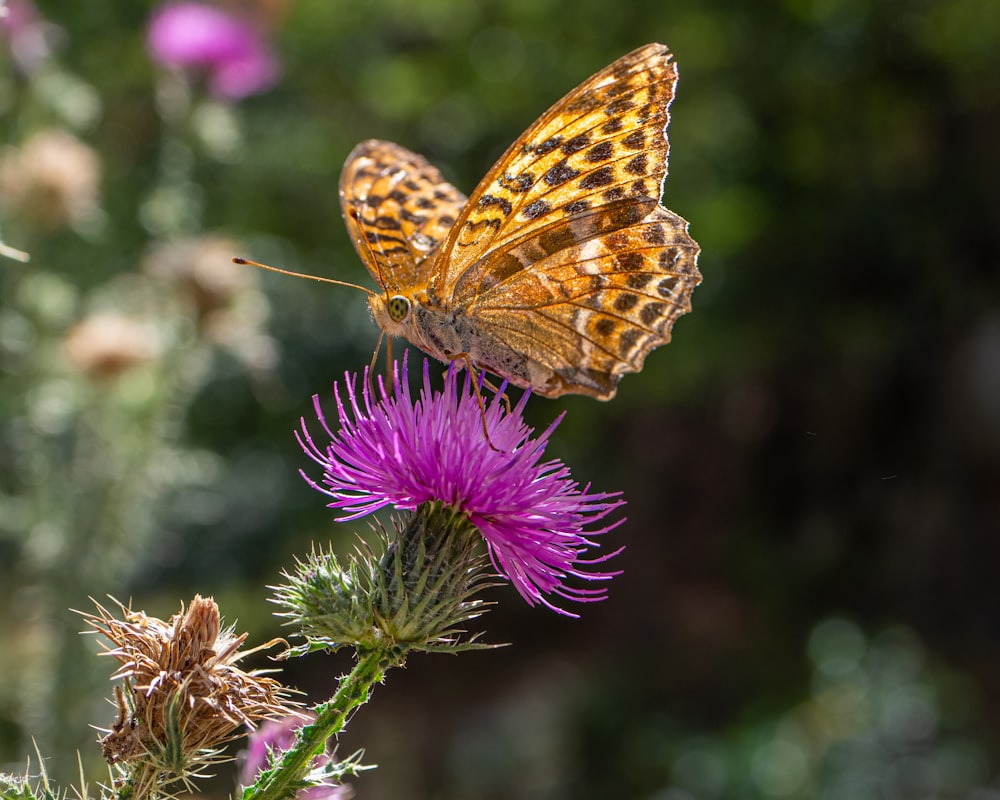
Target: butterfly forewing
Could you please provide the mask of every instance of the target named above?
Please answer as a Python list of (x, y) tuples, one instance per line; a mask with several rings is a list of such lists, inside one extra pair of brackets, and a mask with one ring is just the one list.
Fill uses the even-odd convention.
[(368, 140), (356, 146), (348, 158), (340, 180), (340, 198), (346, 224), (354, 245), (369, 271), (382, 288), (391, 292), (424, 284), (427, 280), (428, 258), (450, 233), (466, 202), (465, 196), (442, 177), (438, 169), (421, 156), (391, 142)]
[(511, 145), (476, 188), (443, 249), (444, 258), (434, 280), (444, 293), (464, 272), (487, 253), (548, 223), (623, 198), (658, 201), (667, 167), (668, 146), (665, 131), (677, 73), (666, 46), (652, 44), (628, 54), (599, 72), (560, 100)]

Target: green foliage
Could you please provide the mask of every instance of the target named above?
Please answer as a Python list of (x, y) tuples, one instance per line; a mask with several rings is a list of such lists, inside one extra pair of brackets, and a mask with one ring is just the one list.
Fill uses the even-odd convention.
[(36, 796), (28, 782), (23, 779), (4, 773), (0, 773), (0, 796), (5, 800), (36, 800)]
[[(805, 697), (790, 706), (774, 705), (742, 721), (711, 731), (688, 731), (662, 716), (646, 713), (629, 722), (620, 746), (605, 754), (616, 762), (641, 757), (626, 787), (615, 783), (624, 796), (654, 796), (749, 800), (825, 798), (840, 800), (901, 796), (952, 798), (991, 797), (989, 763), (982, 745), (962, 731), (977, 700), (967, 680), (933, 662), (912, 630), (890, 628), (870, 637), (849, 620), (836, 618), (823, 621), (811, 632), (807, 649), (811, 672)], [(577, 777), (611, 789), (600, 770)]]
[[(5, 800), (62, 800), (67, 795), (55, 791), (50, 784), (43, 761), (39, 754), (39, 775), (32, 774), (30, 758), (23, 774), (9, 774), (5, 772), (0, 772), (0, 799)], [(87, 788), (85, 785), (75, 792), (79, 800), (88, 800)]]

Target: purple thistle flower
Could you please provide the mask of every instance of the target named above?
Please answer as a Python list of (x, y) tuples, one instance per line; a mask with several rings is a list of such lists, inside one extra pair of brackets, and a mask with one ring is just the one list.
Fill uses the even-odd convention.
[(208, 72), (208, 89), (217, 97), (233, 100), (264, 91), (276, 81), (279, 70), (276, 59), (253, 28), (246, 22), (219, 9), (196, 2), (177, 2), (164, 5), (155, 12), (150, 23), (147, 45), (152, 59), (166, 66), (203, 68)]
[(50, 56), (52, 49), (52, 40), (60, 30), (42, 20), (31, 0), (8, 0), (0, 3), (0, 40), (5, 41), (10, 52), (13, 62), (22, 73), (29, 74)]
[(618, 572), (591, 571), (589, 567), (615, 556), (618, 551), (585, 561), (583, 554), (597, 545), (592, 538), (617, 526), (623, 519), (596, 530), (584, 530), (624, 504), (619, 493), (591, 493), (589, 485), (582, 490), (570, 477), (570, 469), (557, 459), (543, 461), (544, 448), (563, 415), (536, 439), (521, 416), (529, 394), (525, 393), (510, 414), (496, 397), (485, 408), (486, 439), (483, 429), (484, 416), (468, 377), (460, 390), (456, 366), (449, 367), (442, 392), (431, 390), (428, 363), (425, 358), (420, 396), (415, 402), (409, 391), (405, 359), (401, 379), (394, 365), (394, 391), (390, 396), (379, 377), (380, 401), (373, 398), (366, 378), (360, 398), (356, 390), (357, 376), (345, 375), (348, 404), (344, 404), (338, 384), (334, 388), (340, 424), (339, 433), (331, 432), (316, 396), (313, 405), (330, 442), (322, 447), (313, 440), (303, 419), (299, 441), (306, 453), (325, 470), (320, 483), (302, 474), (314, 488), (334, 498), (328, 507), (345, 511), (340, 521), (354, 520), (389, 505), (409, 511), (424, 503), (438, 502), (464, 513), (483, 536), (495, 569), (506, 575), (529, 605), (540, 603), (560, 613), (576, 616), (552, 604), (545, 595), (555, 595), (575, 601), (593, 601), (605, 598), (607, 589), (568, 586), (568, 579), (607, 580)]

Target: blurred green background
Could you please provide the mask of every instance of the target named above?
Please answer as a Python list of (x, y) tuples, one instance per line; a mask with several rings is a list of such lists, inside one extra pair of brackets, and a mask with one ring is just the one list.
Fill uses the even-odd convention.
[[(527, 414), (537, 427), (569, 411), (548, 449), (597, 490), (624, 490), (629, 520), (608, 541), (626, 546), (607, 602), (584, 607), (579, 621), (528, 608), (508, 586), (485, 623), (489, 639), (512, 647), (458, 658), (412, 657), (356, 716), (340, 747), (381, 766), (354, 783), (361, 798), (943, 798), (1000, 798), (1000, 342), (1000, 11), (997, 0), (822, 0), (623, 2), (588, 0), (405, 1), (257, 0), (222, 5), (258, 26), (283, 63), (272, 89), (233, 103), (213, 100), (198, 80), (153, 65), (144, 45), (152, 3), (130, 0), (39, 1), (31, 40), (0, 42), (0, 239), (32, 259), (0, 258), (0, 769), (22, 766), (34, 735), (57, 777), (75, 777), (74, 749), (98, 756), (89, 725), (109, 725), (105, 662), (73, 613), (108, 593), (164, 618), (195, 592), (213, 596), (255, 643), (280, 634), (264, 589), (315, 540), (347, 548), (360, 525), (338, 525), (296, 472), (307, 464), (291, 433), (342, 372), (367, 365), (377, 336), (359, 292), (230, 268), (232, 254), (369, 285), (341, 223), (336, 184), (343, 159), (360, 139), (385, 137), (424, 154), (467, 194), (508, 144), (563, 93), (623, 53), (652, 40), (670, 44), (680, 68), (664, 204), (690, 221), (705, 279), (673, 337), (606, 405), (589, 399), (532, 400)], [(321, 700), (347, 662), (316, 655), (288, 667), (287, 679)], [(226, 772), (209, 791), (232, 791)]]

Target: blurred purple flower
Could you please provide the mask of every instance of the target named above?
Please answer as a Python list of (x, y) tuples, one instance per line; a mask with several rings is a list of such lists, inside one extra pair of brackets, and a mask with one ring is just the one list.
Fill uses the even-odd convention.
[(0, 38), (6, 42), (13, 61), (21, 72), (28, 73), (36, 66), (48, 58), (52, 50), (50, 39), (52, 34), (58, 30), (44, 22), (30, 0), (8, 0), (0, 3)]
[[(261, 771), (269, 766), (269, 751), (279, 754), (289, 748), (295, 743), (297, 730), (312, 720), (312, 717), (305, 719), (300, 716), (288, 716), (281, 719), (266, 721), (249, 735), (239, 779), (240, 786), (247, 787), (252, 785)], [(298, 800), (347, 800), (354, 795), (352, 788), (346, 783), (334, 786), (315, 786), (298, 792), (296, 796)], [(316, 757), (313, 761), (313, 766), (323, 765), (331, 760), (329, 756), (324, 754)]]
[(489, 439), (483, 433), (483, 413), (467, 377), (460, 391), (456, 366), (448, 369), (443, 391), (431, 391), (428, 361), (424, 361), (423, 388), (415, 402), (410, 395), (405, 360), (401, 377), (394, 366), (394, 393), (389, 396), (380, 378), (380, 401), (373, 398), (366, 379), (360, 399), (356, 390), (356, 376), (344, 376), (349, 406), (342, 401), (339, 384), (334, 386), (340, 425), (339, 433), (331, 432), (316, 397), (313, 404), (330, 442), (320, 447), (311, 437), (303, 419), (299, 440), (307, 454), (325, 470), (320, 484), (304, 476), (311, 485), (334, 499), (328, 506), (348, 512), (340, 520), (355, 519), (389, 505), (409, 511), (426, 502), (439, 502), (464, 513), (483, 536), (496, 569), (506, 575), (529, 605), (540, 603), (560, 613), (569, 613), (548, 601), (546, 594), (577, 601), (603, 600), (607, 589), (570, 587), (568, 579), (607, 580), (617, 572), (590, 571), (593, 564), (607, 560), (619, 551), (588, 560), (581, 557), (597, 544), (590, 538), (616, 527), (622, 520), (597, 530), (584, 530), (624, 504), (617, 493), (591, 493), (588, 486), (581, 490), (560, 460), (542, 461), (545, 447), (561, 416), (537, 439), (521, 417), (529, 394), (526, 392), (510, 414), (496, 397), (484, 410)]
[(279, 74), (277, 60), (255, 29), (245, 21), (214, 7), (194, 2), (167, 3), (154, 12), (150, 24), (147, 45), (151, 58), (165, 66), (199, 68), (207, 70), (209, 91), (217, 97), (233, 100), (264, 91), (274, 84)]

